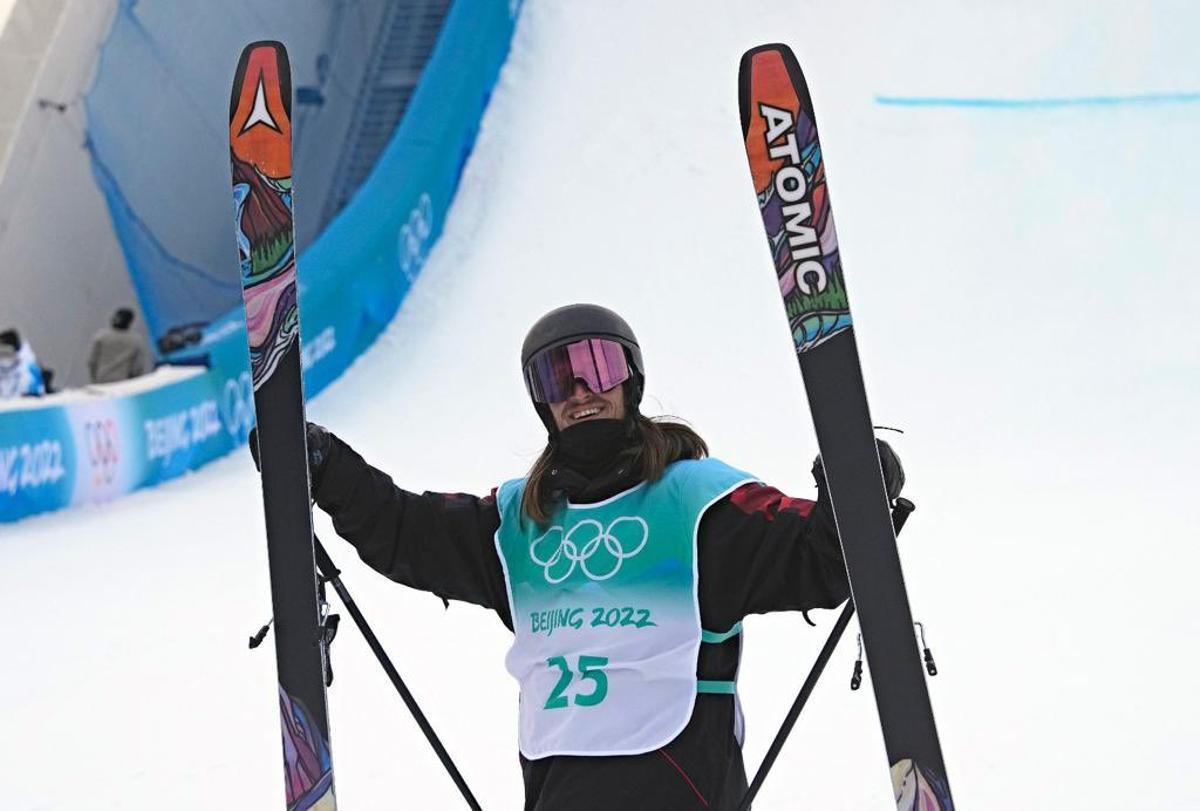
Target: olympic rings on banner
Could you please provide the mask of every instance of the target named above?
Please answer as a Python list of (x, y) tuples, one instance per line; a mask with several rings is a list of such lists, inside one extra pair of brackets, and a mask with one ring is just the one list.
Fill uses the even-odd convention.
[(221, 418), (230, 436), (237, 440), (245, 438), (253, 425), (255, 417), (254, 404), (254, 390), (250, 373), (246, 371), (235, 378), (229, 378), (225, 382), (221, 406)]
[(400, 229), (398, 239), (398, 255), (402, 271), (411, 283), (423, 262), (433, 228), (434, 215), (431, 197), (428, 193), (422, 193), (419, 198), (417, 204), (410, 212), (408, 219)]
[(121, 446), (119, 431), (114, 419), (104, 419), (90, 420), (84, 423), (84, 434), (92, 476), (93, 486), (100, 487), (108, 485), (115, 479), (121, 456), (120, 450)]

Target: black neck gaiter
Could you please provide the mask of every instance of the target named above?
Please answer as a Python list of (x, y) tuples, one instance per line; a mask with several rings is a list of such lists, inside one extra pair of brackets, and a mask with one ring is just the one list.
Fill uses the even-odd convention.
[(633, 426), (631, 420), (599, 419), (585, 421), (562, 429), (554, 439), (556, 450), (556, 461), (589, 479), (597, 476), (610, 468), (620, 454), (634, 443)]

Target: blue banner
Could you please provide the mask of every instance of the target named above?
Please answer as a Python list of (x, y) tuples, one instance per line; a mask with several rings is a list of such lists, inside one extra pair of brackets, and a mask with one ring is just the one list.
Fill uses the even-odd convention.
[[(352, 201), (298, 259), (302, 331), (302, 357), (307, 397), (319, 393), (372, 343), (393, 317), (439, 236), (489, 97), (508, 51), (519, 4), (510, 0), (455, 0), (411, 102), (388, 147)], [(104, 397), (0, 413), (0, 523), (78, 503), (104, 500), (170, 479), (243, 445), (254, 419), (243, 313), (240, 307), (209, 325), (201, 342), (171, 358), (176, 361), (203, 360), (208, 367), (190, 377), (127, 397)], [(229, 279), (237, 281), (231, 204)]]
[(245, 441), (251, 423), (246, 403), (252, 392), (239, 379), (223, 380), (216, 371), (198, 370), (193, 374), (136, 395), (120, 397), (98, 395), (59, 406), (28, 408), (0, 413), (0, 521), (11, 521), (24, 516), (73, 504), (106, 500), (141, 487), (157, 484), (210, 461)]

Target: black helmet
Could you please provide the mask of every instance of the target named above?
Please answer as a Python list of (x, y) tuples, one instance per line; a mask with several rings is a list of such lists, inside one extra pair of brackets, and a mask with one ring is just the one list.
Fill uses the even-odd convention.
[[(531, 359), (544, 350), (590, 338), (608, 338), (616, 341), (624, 347), (631, 372), (632, 385), (627, 388), (628, 403), (634, 410), (640, 404), (644, 387), (644, 368), (640, 347), (636, 336), (626, 321), (612, 310), (593, 304), (571, 304), (553, 310), (540, 318), (530, 329), (523, 343), (521, 354), (521, 362), (523, 375)], [(551, 432), (555, 431), (553, 420), (545, 406), (534, 402), (539, 414)]]

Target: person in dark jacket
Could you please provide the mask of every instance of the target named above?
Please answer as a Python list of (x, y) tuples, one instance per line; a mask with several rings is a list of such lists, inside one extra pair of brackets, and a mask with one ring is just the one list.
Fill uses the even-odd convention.
[(818, 468), (818, 500), (795, 499), (709, 456), (704, 441), (686, 425), (640, 414), (644, 377), (640, 346), (623, 318), (596, 305), (573, 305), (547, 313), (531, 330), (521, 353), (527, 388), (548, 431), (548, 444), (526, 477), (505, 483), (487, 496), (407, 492), (326, 429), (309, 424), (310, 468), (315, 501), (368, 565), (398, 583), (493, 609), (515, 638), (505, 664), (521, 685), (520, 745), (527, 811), (571, 811), (736, 809), (748, 786), (741, 752), (742, 722), (736, 689), (743, 618), (751, 614), (836, 607), (849, 593), (836, 528)]
[(143, 340), (130, 329), (135, 316), (131, 309), (122, 307), (115, 311), (110, 320), (110, 326), (95, 333), (90, 347), (87, 365), (91, 383), (99, 384), (123, 381), (147, 374), (153, 367), (153, 360)]

